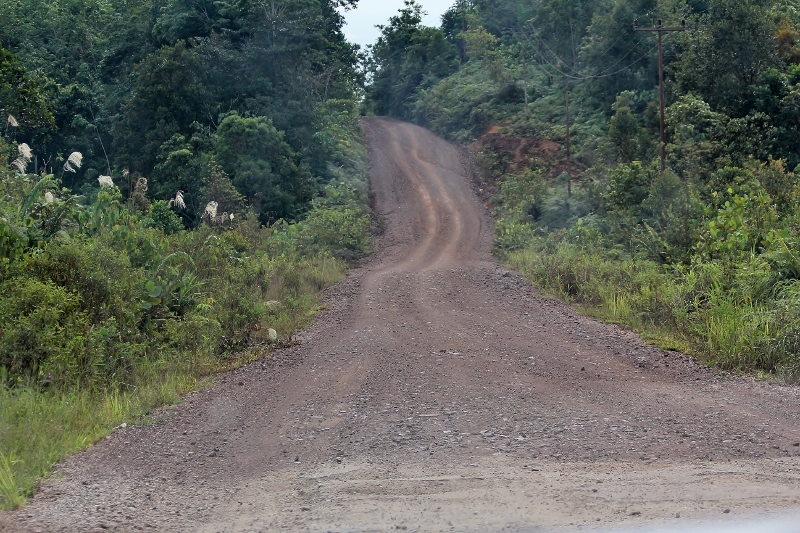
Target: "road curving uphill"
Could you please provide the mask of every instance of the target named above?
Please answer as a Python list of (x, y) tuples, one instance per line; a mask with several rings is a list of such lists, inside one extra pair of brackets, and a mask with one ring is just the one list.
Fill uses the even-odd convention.
[(800, 390), (707, 370), (685, 356), (645, 346), (633, 333), (580, 316), (567, 305), (542, 297), (516, 273), (501, 268), (491, 257), (492, 227), (488, 214), (472, 191), (464, 152), (421, 128), (385, 118), (365, 118), (362, 123), (370, 144), (375, 210), (386, 222), (374, 255), (327, 294), (327, 306), (313, 326), (299, 334), (300, 344), (226, 375), (212, 388), (189, 396), (183, 404), (163, 412), (153, 425), (122, 428), (93, 448), (66, 460), (27, 507), (9, 516), (8, 528), (24, 531), (388, 531), (528, 531), (534, 528), (583, 529), (663, 523), (670, 527), (707, 519), (737, 520), (800, 509)]

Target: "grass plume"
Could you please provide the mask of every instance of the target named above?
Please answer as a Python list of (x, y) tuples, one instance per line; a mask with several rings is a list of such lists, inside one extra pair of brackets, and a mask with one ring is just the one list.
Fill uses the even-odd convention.
[(21, 174), (25, 174), (27, 170), (28, 165), (33, 158), (32, 151), (26, 143), (23, 143), (18, 146), (19, 157), (12, 162), (12, 164), (17, 170)]
[(178, 190), (174, 198), (169, 201), (169, 206), (171, 207), (173, 206), (179, 209), (185, 209), (186, 205), (184, 199), (184, 195), (183, 191)]
[(69, 172), (75, 173), (82, 165), (82, 161), (83, 155), (79, 152), (76, 151), (71, 153), (64, 165), (64, 171)]
[(210, 201), (206, 206), (204, 212), (203, 217), (207, 217), (211, 221), (215, 220), (217, 216), (218, 202), (214, 201)]

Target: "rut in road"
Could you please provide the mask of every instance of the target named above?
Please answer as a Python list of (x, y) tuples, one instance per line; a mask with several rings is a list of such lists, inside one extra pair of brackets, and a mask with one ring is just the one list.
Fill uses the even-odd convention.
[(60, 465), (59, 478), (46, 484), (29, 507), (13, 515), (16, 524), (31, 531), (153, 530), (162, 531), (384, 531), (394, 527), (422, 531), (478, 531), (668, 519), (713, 516), (728, 508), (730, 516), (796, 506), (800, 488), (800, 406), (798, 390), (708, 371), (682, 355), (644, 346), (634, 334), (578, 315), (569, 306), (543, 297), (516, 274), (500, 267), (491, 257), (491, 220), (471, 189), (463, 152), (421, 128), (389, 119), (371, 118), (362, 121), (370, 146), (375, 209), (386, 221), (375, 254), (328, 294), (326, 311), (300, 337), (302, 344), (227, 375), (214, 388), (192, 395), (153, 425), (127, 428)]

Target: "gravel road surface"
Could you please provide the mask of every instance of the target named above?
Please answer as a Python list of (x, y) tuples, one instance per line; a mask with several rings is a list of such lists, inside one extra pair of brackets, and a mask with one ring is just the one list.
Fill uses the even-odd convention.
[(645, 346), (635, 334), (579, 315), (568, 305), (543, 297), (517, 274), (500, 267), (491, 256), (492, 223), (473, 190), (466, 153), (416, 126), (380, 117), (362, 121), (371, 149), (371, 179), (376, 211), (386, 222), (375, 254), (326, 295), (326, 310), (299, 337), (301, 344), (225, 375), (211, 388), (188, 396), (183, 404), (160, 412), (152, 425), (122, 428), (92, 448), (65, 461), (26, 508), (0, 518), (0, 531), (54, 532), (151, 531), (250, 532), (271, 531), (569, 531), (648, 526), (689, 527), (704, 519), (730, 524), (765, 519), (800, 508), (800, 390), (709, 370), (683, 355)]

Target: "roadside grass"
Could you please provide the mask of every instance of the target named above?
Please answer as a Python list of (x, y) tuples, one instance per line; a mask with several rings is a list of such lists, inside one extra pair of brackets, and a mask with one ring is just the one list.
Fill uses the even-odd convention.
[(738, 265), (734, 268), (712, 262), (698, 262), (689, 266), (662, 266), (646, 259), (632, 258), (618, 259), (610, 251), (589, 243), (577, 244), (545, 237), (533, 237), (527, 247), (502, 254), (504, 262), (549, 294), (575, 304), (584, 313), (599, 319), (624, 326), (640, 334), (645, 341), (663, 348), (691, 354), (704, 363), (728, 370), (748, 372), (792, 382), (800, 377), (800, 301), (794, 286), (771, 298), (757, 299), (751, 295), (756, 291), (752, 273), (757, 270), (752, 264)]
[[(39, 383), (21, 384), (14, 387), (0, 387), (0, 508), (8, 510), (22, 506), (34, 492), (39, 481), (49, 476), (53, 465), (64, 458), (97, 442), (123, 423), (144, 423), (153, 409), (178, 402), (183, 395), (203, 387), (215, 373), (237, 367), (269, 354), (270, 344), (262, 343), (243, 350), (220, 354), (201, 346), (187, 346), (167, 353), (161, 357), (141, 359), (132, 375), (135, 385), (110, 391), (86, 390), (76, 387), (65, 390), (45, 391)], [(268, 311), (270, 324), (283, 336), (287, 336), (310, 323), (315, 313), (322, 308), (320, 298), (323, 290), (343, 278), (348, 264), (325, 254), (315, 257), (302, 257), (285, 262), (276, 270), (266, 290), (257, 297), (260, 302), (280, 302), (279, 308)], [(0, 376), (0, 383), (8, 381)]]
[(2, 437), (0, 457), (0, 497), (6, 509), (19, 507), (32, 495), (38, 480), (48, 476), (52, 465), (69, 455), (91, 445), (106, 436), (113, 428), (126, 421), (133, 422), (139, 420), (154, 407), (175, 402), (183, 394), (195, 388), (197, 380), (187, 375), (166, 376), (158, 383), (151, 383), (145, 388), (132, 393), (116, 393), (105, 396), (83, 391), (73, 391), (54, 394), (43, 394), (34, 387), (22, 387), (0, 390), (0, 433)]

